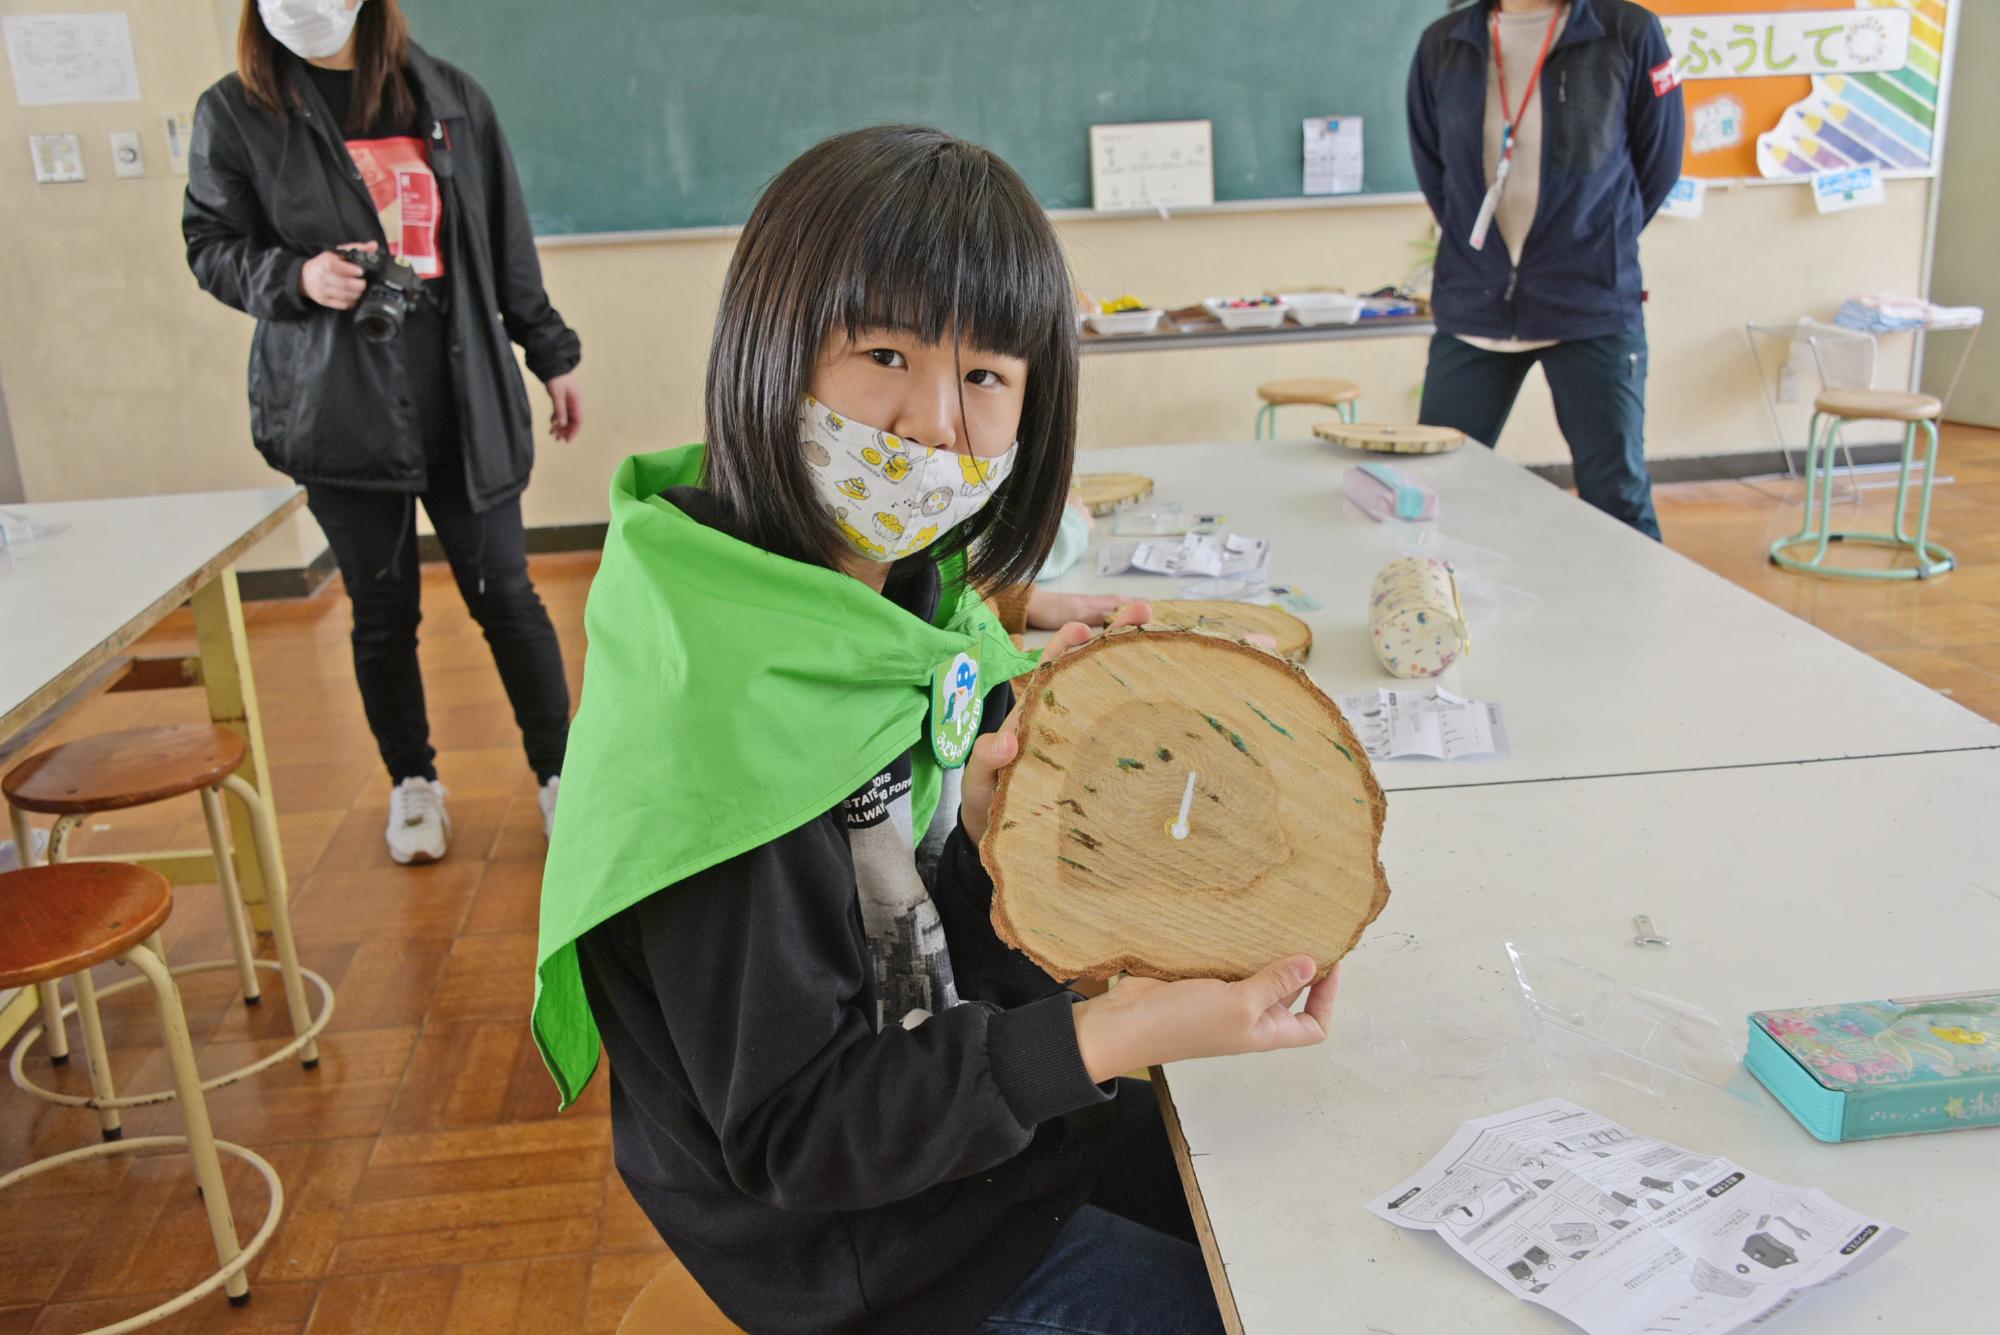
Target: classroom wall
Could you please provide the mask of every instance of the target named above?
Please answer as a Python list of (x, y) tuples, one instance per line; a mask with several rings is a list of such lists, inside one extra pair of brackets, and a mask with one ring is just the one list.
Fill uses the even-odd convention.
[[(231, 65), (236, 0), (121, 0), (132, 21), (144, 103), (24, 109), (0, 94), (0, 288), (12, 318), (0, 322), (0, 352), (19, 469), (28, 499), (50, 500), (263, 485), (278, 481), (249, 447), (243, 377), (252, 323), (199, 292), (185, 268), (178, 227), (182, 178), (168, 173), (162, 116), (191, 109), (198, 93)], [(1821, 218), (1797, 185), (1712, 191), (1704, 220), (1657, 222), (1643, 245), (1652, 301), (1651, 452), (1658, 458), (1769, 449), (1772, 434), (1743, 343), (1743, 321), (1829, 315), (1850, 292), (1917, 288), (1929, 183), (1892, 182), (1884, 206)], [(525, 514), (535, 526), (602, 521), (607, 476), (623, 454), (692, 440), (699, 433), (702, 364), (730, 241), (708, 238), (544, 248), (545, 275), (556, 304), (584, 336), (585, 438), (567, 446), (545, 440)], [(1313, 282), (1364, 289), (1399, 280), (1415, 262), (1429, 222), (1421, 204), (1369, 204), (1262, 212), (1065, 221), (1060, 228), (1082, 284), (1177, 303), (1216, 293)], [(1369, 416), (1411, 417), (1425, 352), (1419, 339), (1087, 358), (1083, 438), (1088, 446), (1248, 437), (1257, 381), (1277, 376), (1338, 373), (1361, 382)], [(1566, 457), (1539, 377), (1534, 378), (1500, 445), (1508, 456), (1533, 464)], [(81, 185), (34, 185), (25, 135), (55, 129), (81, 132), (90, 179)], [(248, 568), (298, 567), (323, 550), (316, 528), (300, 519), (245, 561)], [(106, 132), (137, 128), (144, 137), (149, 176), (132, 182), (111, 178)], [(0, 0), (0, 14), (100, 10), (104, 0)], [(1906, 382), (1906, 338), (1885, 345), (1881, 384)], [(1285, 424), (1303, 433), (1312, 417), (1299, 410)]]
[[(280, 482), (248, 446), (245, 371), (250, 321), (198, 292), (185, 265), (178, 225), (184, 179), (169, 170), (163, 118), (171, 112), (191, 112), (198, 94), (234, 61), (220, 29), (225, 0), (114, 0), (130, 17), (143, 101), (136, 103), (19, 107), (9, 74), (0, 71), (0, 262), (0, 288), (8, 318), (0, 321), (0, 374), (5, 380), (15, 456), (27, 500), (47, 501), (269, 485)], [(27, 135), (63, 131), (80, 133), (88, 180), (77, 184), (37, 185)], [(295, 521), (274, 535), (245, 563), (249, 568), (294, 567), (308, 563), (325, 545), (310, 521)], [(148, 175), (131, 181), (113, 178), (107, 133), (140, 131)], [(0, 15), (93, 12), (115, 7), (104, 0), (0, 0)]]
[[(1956, 37), (1956, 69), (1962, 73), (1951, 85), (1952, 120), (1948, 122), (1932, 285), (1934, 299), (1946, 305), (1980, 305), (1992, 316), (2000, 318), (2000, 267), (1994, 264), (1995, 219), (2000, 217), (2000, 141), (1991, 128), (2000, 124), (2000, 83), (1986, 73), (2000, 66), (2000, 7), (1990, 3), (1963, 5)], [(1953, 420), (2000, 428), (2000, 340), (1986, 330), (1975, 345), (1946, 410)], [(1944, 396), (1964, 352), (1965, 334), (1934, 335), (1924, 369), (1924, 390)]]

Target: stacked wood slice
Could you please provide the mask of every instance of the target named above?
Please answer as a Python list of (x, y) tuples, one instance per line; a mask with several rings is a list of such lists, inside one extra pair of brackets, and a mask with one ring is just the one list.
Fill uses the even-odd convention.
[(1111, 515), (1122, 504), (1139, 500), (1151, 495), (1154, 488), (1153, 479), (1138, 474), (1115, 472), (1075, 474), (1072, 480), (1072, 488), (1093, 516)]
[(1312, 429), (1316, 436), (1337, 444), (1378, 453), (1407, 454), (1425, 454), (1444, 453), (1461, 448), (1467, 438), (1452, 427), (1331, 421), (1315, 424)]
[(1302, 662), (1308, 657), (1312, 643), (1312, 631), (1302, 620), (1279, 608), (1231, 601), (1183, 600), (1161, 600), (1151, 602), (1154, 623), (1176, 628), (1206, 631), (1248, 641), (1253, 634), (1268, 637), (1275, 652), (1291, 661)]

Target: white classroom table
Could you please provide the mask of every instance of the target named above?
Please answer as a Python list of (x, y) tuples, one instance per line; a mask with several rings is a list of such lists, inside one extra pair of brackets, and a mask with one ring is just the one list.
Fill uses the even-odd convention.
[[(1453, 787), (2000, 746), (2000, 727), (1635, 532), (1481, 446), (1435, 456), (1375, 456), (1314, 440), (1153, 446), (1086, 451), (1077, 471), (1130, 471), (1155, 479), (1154, 499), (1226, 514), (1228, 530), (1273, 541), (1270, 579), (1302, 589), (1323, 606), (1303, 615), (1315, 638), (1306, 670), (1331, 695), (1429, 683), (1399, 682), (1382, 671), (1372, 652), (1366, 611), (1372, 578), (1420, 527), (1372, 522), (1341, 495), (1342, 475), (1354, 463), (1383, 458), (1440, 493), (1439, 550), (1467, 568), (1469, 594), (1484, 581), (1508, 585), (1491, 603), (1470, 598), (1473, 650), (1439, 681), (1460, 695), (1499, 702), (1512, 737), (1512, 757), (1496, 761), (1398, 762), (1378, 768), (1386, 790)], [(1097, 576), (1097, 549), (1115, 536), (1107, 516), (1079, 566), (1048, 588), (1178, 598), (1183, 580), (1150, 575)]]
[[(161, 675), (164, 684), (205, 686), (212, 719), (245, 735), (248, 754), (239, 775), (270, 802), (269, 777), (234, 563), (304, 503), (304, 491), (288, 486), (150, 497), (0, 506), (15, 538), (0, 554), (0, 756), (8, 755), (9, 741), (116, 664), (126, 649), (183, 602), (192, 602), (198, 646), (194, 659)], [(262, 930), (265, 879), (282, 871), (261, 866), (246, 810), (234, 795), (226, 797), (241, 885)], [(213, 881), (213, 858), (205, 847), (136, 858), (178, 882)], [(0, 1010), (0, 1044), (14, 1032), (34, 995), (28, 992)], [(35, 536), (20, 542), (22, 527)]]
[[(1742, 1096), (1681, 1080), (1665, 1098), (1641, 1093), (1582, 1067), (1557, 1061), (1545, 1072), (1456, 1079), (1402, 1069), (1371, 1051), (1371, 1022), (1410, 1027), (1436, 1009), (1506, 1021), (1517, 1001), (1502, 940), (1511, 939), (1708, 1009), (1739, 1037), (1748, 1010), (2000, 987), (2000, 880), (1987, 834), (2000, 788), (2000, 753), (1984, 751), (1395, 795), (1383, 851), (1392, 899), (1343, 968), (1333, 1036), (1321, 1048), (1175, 1065), (1170, 1088), (1209, 1234), (1242, 1330), (1258, 1335), (1368, 1331), (1413, 1335), (1575, 1331), (1575, 1326), (1495, 1285), (1432, 1236), (1405, 1231), (1367, 1214), (1364, 1202), (1420, 1168), (1465, 1119), (1563, 1095), (1643, 1133), (1730, 1158), (1776, 1181), (1821, 1188), (1841, 1203), (1909, 1229), (1912, 1237), (1857, 1277), (1811, 1296), (1772, 1328), (1802, 1334), (2000, 1330), (1990, 1284), (1999, 1232), (2000, 1130), (1973, 1130), (1836, 1145), (1816, 1143), (1775, 1101), (1741, 1075)], [(1673, 942), (1666, 950), (1633, 945), (1632, 916), (1645, 912)]]

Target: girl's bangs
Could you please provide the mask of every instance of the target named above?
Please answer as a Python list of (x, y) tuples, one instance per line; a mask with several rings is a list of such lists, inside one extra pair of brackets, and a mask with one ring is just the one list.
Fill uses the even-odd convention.
[(983, 151), (964, 144), (959, 152), (933, 156), (886, 183), (850, 232), (829, 295), (827, 332), (842, 327), (850, 338), (865, 327), (903, 331), (932, 344), (946, 341), (954, 333), (972, 347), (1033, 362), (1065, 320), (1073, 318), (1065, 265), (1046, 217), (1022, 214), (1020, 192), (996, 188), (996, 162)]

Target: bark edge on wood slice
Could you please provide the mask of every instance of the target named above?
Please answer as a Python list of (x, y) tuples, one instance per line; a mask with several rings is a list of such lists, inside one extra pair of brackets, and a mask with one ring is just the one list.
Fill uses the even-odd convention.
[[(1386, 906), (1389, 890), (1378, 856), (1387, 803), (1361, 744), (1334, 703), (1297, 666), (1260, 648), (1206, 632), (1150, 626), (1108, 632), (1021, 680), (1020, 754), (1001, 774), (979, 853), (995, 885), (991, 915), (996, 934), (1058, 980), (1125, 973), (1170, 981), (1185, 978), (1240, 979), (1289, 954), (1310, 953), (1324, 977)], [(1185, 841), (1171, 837), (1191, 769), (1199, 775)]]
[(1312, 429), (1315, 436), (1339, 445), (1376, 453), (1401, 454), (1434, 454), (1455, 451), (1464, 445), (1466, 436), (1452, 428), (1418, 424), (1350, 423), (1334, 421), (1315, 424)]
[(1152, 600), (1153, 622), (1166, 627), (1204, 631), (1243, 641), (1252, 632), (1274, 638), (1276, 652), (1283, 658), (1302, 663), (1309, 655), (1312, 645), (1312, 632), (1304, 621), (1277, 607), (1224, 600)]
[(1114, 513), (1121, 504), (1136, 501), (1151, 495), (1154, 489), (1154, 480), (1143, 475), (1119, 472), (1076, 473), (1072, 480), (1072, 487), (1092, 515), (1100, 517)]

